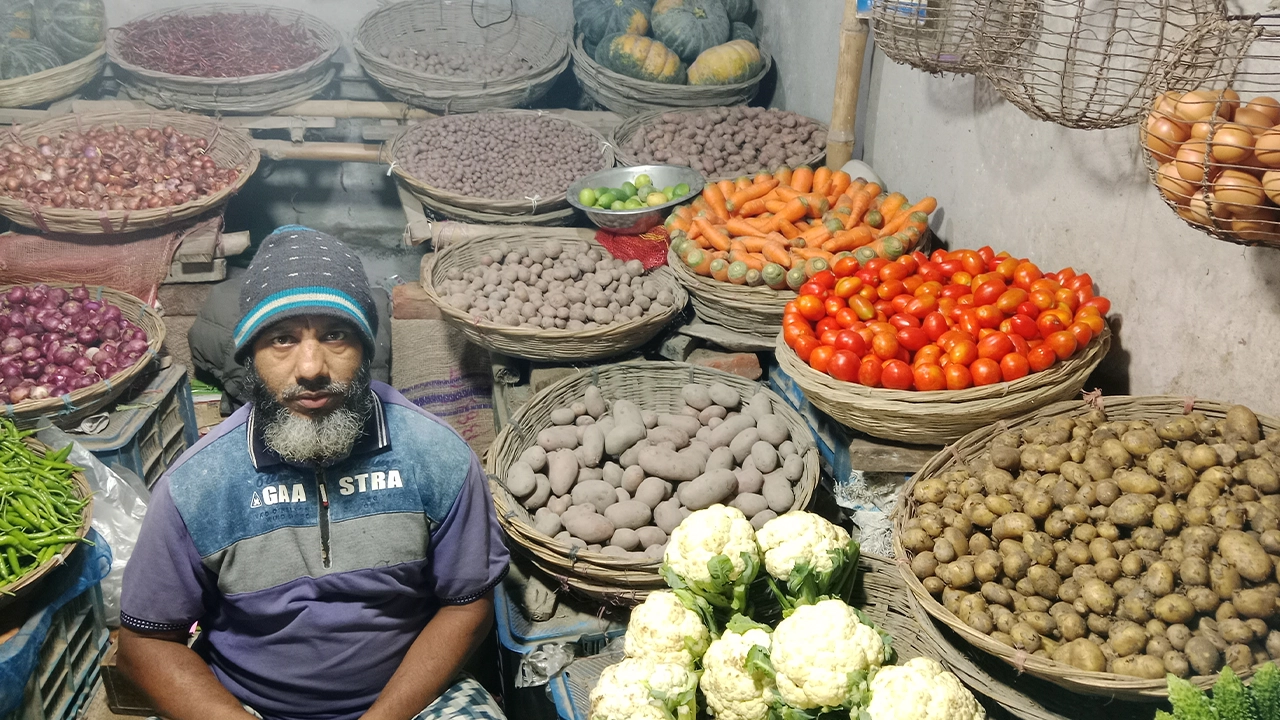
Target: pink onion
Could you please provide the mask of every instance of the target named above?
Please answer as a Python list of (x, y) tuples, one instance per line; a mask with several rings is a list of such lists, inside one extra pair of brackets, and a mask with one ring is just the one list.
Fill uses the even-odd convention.
[(148, 344), (146, 340), (138, 339), (129, 340), (124, 349), (126, 356), (131, 355), (137, 357), (144, 353), (148, 350)]
[[(85, 356), (75, 357), (70, 366), (77, 373), (82, 375), (93, 366), (91, 359)], [(0, 365), (0, 371), (3, 371), (3, 367)]]
[(65, 316), (74, 316), (78, 315), (84, 311), (83, 305), (81, 302), (74, 300), (67, 300), (61, 304), (60, 309)]
[(33, 400), (41, 400), (50, 397), (52, 389), (48, 384), (40, 384), (31, 390), (30, 397)]
[(20, 352), (24, 349), (20, 339), (13, 337), (7, 337), (2, 341), (0, 341), (0, 353), (7, 355), (12, 355)]
[(105, 378), (112, 376), (118, 371), (117, 367), (113, 362), (107, 361), (100, 361), (95, 367), (97, 374)]
[(84, 303), (86, 310), (91, 312), (96, 311), (102, 308), (102, 303), (95, 301), (88, 301)]
[(76, 335), (77, 342), (87, 346), (92, 344), (98, 341), (98, 332), (91, 327), (87, 326), (82, 326)]
[(21, 286), (15, 286), (6, 293), (5, 299), (11, 304), (16, 305), (24, 303), (27, 298), (27, 293), (25, 288)]
[(54, 304), (60, 305), (66, 302), (70, 297), (68, 291), (62, 288), (51, 288), (49, 292), (49, 296), (48, 300)]
[(18, 404), (28, 399), (30, 395), (30, 389), (23, 386), (17, 386), (10, 390), (10, 402), (14, 404)]

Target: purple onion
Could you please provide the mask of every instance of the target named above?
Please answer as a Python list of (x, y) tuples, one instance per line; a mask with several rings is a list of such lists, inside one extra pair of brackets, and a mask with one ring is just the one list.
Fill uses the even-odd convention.
[(52, 332), (60, 329), (63, 325), (64, 319), (53, 315), (46, 315), (40, 322), (41, 326), (48, 331)]
[(99, 346), (99, 350), (108, 357), (114, 355), (118, 352), (118, 343), (114, 342), (105, 342)]
[(76, 335), (76, 341), (86, 346), (98, 342), (98, 332), (94, 328), (87, 326), (83, 326)]
[(44, 365), (38, 361), (28, 361), (23, 364), (23, 377), (32, 379), (37, 378), (43, 373)]
[(67, 366), (71, 365), (80, 355), (77, 349), (73, 346), (62, 346), (55, 351), (52, 355), (52, 359), (60, 365)]
[(39, 348), (32, 346), (27, 346), (22, 349), (21, 356), (22, 360), (30, 362), (37, 360), (42, 357), (42, 353)]
[(106, 320), (111, 321), (119, 322), (123, 316), (120, 309), (116, 306), (108, 304), (103, 306), (103, 315)]
[(21, 337), (21, 342), (24, 347), (38, 347), (41, 343), (41, 338), (36, 334), (30, 333)]
[[(71, 367), (74, 372), (81, 375), (85, 374), (87, 370), (91, 368), (93, 364), (90, 358), (83, 356), (74, 358), (71, 363)], [(3, 366), (0, 364), (0, 372), (3, 372)]]
[(21, 327), (12, 327), (6, 332), (6, 337), (13, 337), (18, 338), (21, 343), (21, 337), (25, 336), (25, 328)]
[(111, 376), (118, 372), (117, 366), (112, 361), (102, 361), (96, 364), (95, 369), (98, 375), (104, 378), (110, 377)]
[(13, 326), (8, 315), (0, 314), (0, 331), (5, 331), (9, 330)]
[(37, 337), (45, 331), (42, 325), (37, 322), (31, 322), (26, 325), (26, 333)]
[(8, 317), (12, 328), (13, 327), (24, 327), (27, 323), (27, 317), (21, 311), (13, 310)]
[(82, 284), (81, 286), (74, 288), (69, 292), (72, 299), (83, 302), (89, 300), (90, 294), (86, 286)]
[(24, 349), (21, 340), (15, 337), (7, 337), (0, 342), (0, 353), (7, 355), (12, 355), (20, 352)]
[(84, 304), (86, 310), (91, 312), (96, 311), (102, 308), (102, 303), (95, 301), (86, 301)]
[(22, 373), (22, 366), (20, 363), (12, 361), (7, 361), (0, 364), (0, 374), (5, 378), (20, 378)]
[(63, 288), (50, 288), (48, 300), (46, 301), (55, 304), (60, 305), (68, 301), (71, 295)]
[(21, 376), (10, 376), (5, 378), (2, 384), (6, 390), (11, 390), (21, 384), (22, 380)]
[(84, 308), (81, 302), (74, 300), (68, 300), (60, 304), (60, 311), (66, 316), (76, 316), (83, 312)]
[(101, 338), (108, 340), (115, 340), (121, 338), (121, 329), (117, 323), (109, 320), (103, 324), (99, 331)]
[(131, 355), (136, 357), (140, 356), (148, 350), (148, 345), (147, 341), (140, 339), (135, 339), (128, 341), (124, 348), (126, 356)]
[(48, 286), (40, 284), (27, 291), (27, 303), (31, 306), (42, 306), (45, 302), (48, 296)]
[(24, 303), (27, 298), (27, 293), (25, 288), (21, 286), (15, 286), (8, 291), (5, 297), (8, 302), (14, 305), (18, 305)]

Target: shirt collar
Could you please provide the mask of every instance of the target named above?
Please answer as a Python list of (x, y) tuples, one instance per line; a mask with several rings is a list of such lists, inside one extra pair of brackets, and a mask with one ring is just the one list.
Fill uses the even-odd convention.
[[(373, 395), (373, 410), (351, 452), (351, 456), (376, 452), (391, 447), (382, 400), (371, 388), (369, 392)], [(248, 449), (250, 458), (256, 470), (265, 471), (276, 466), (287, 463), (273, 451), (265, 445), (261, 430), (256, 423), (256, 413), (250, 410), (247, 425)]]

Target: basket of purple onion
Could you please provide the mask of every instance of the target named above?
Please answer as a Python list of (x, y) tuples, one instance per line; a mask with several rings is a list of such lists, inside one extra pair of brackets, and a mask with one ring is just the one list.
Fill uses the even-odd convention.
[(161, 347), (166, 332), (160, 313), (136, 297), (111, 288), (42, 283), (31, 286), (0, 286), (0, 412), (22, 426), (32, 426), (43, 416), (58, 425), (69, 426), (94, 413), (118, 397), (149, 364)]

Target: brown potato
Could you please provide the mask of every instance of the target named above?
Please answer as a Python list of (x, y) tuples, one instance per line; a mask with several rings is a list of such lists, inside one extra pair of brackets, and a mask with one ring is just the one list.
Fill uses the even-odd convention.
[(1270, 628), (1264, 620), (1256, 618), (1250, 618), (1245, 620), (1245, 624), (1250, 630), (1253, 635), (1253, 640), (1265, 640), (1270, 632)]
[(1117, 470), (1112, 478), (1122, 492), (1133, 494), (1144, 494), (1159, 495), (1162, 491), (1159, 480), (1149, 474), (1141, 468)]
[(920, 517), (921, 527), (932, 538), (938, 538), (941, 534), (946, 525), (938, 515), (934, 514), (924, 515)]
[(1053, 538), (1065, 538), (1071, 531), (1071, 523), (1066, 519), (1065, 514), (1061, 511), (1054, 511), (1045, 519), (1044, 526), (1045, 532)]
[(1009, 607), (1012, 603), (1012, 597), (1009, 591), (1001, 585), (993, 582), (985, 582), (981, 588), (982, 595), (988, 603)]
[[(1151, 611), (1153, 599), (1150, 593), (1139, 585), (1125, 593), (1118, 602), (1116, 612), (1117, 617), (1135, 622), (1140, 624), (1144, 624), (1151, 619)], [(1120, 589), (1116, 586), (1115, 591), (1119, 593)], [(1132, 583), (1131, 579), (1125, 578)]]
[(1277, 586), (1273, 585), (1268, 585), (1259, 587), (1237, 590), (1232, 597), (1232, 603), (1241, 617), (1254, 618), (1265, 620), (1273, 618), (1276, 614)]
[(953, 546), (947, 539), (939, 537), (934, 541), (932, 552), (940, 563), (949, 563), (954, 561), (958, 556), (958, 554)]
[(998, 630), (990, 634), (990, 637), (994, 640), (1008, 647), (1013, 648), (1014, 645), (1012, 637), (1005, 631)]
[(1113, 623), (1108, 634), (1108, 643), (1120, 658), (1140, 652), (1145, 648), (1148, 638), (1145, 629), (1138, 625), (1127, 621), (1118, 621)]
[(960, 601), (955, 612), (957, 616), (964, 620), (968, 618), (971, 614), (978, 612), (987, 612), (988, 606), (984, 597), (980, 593), (975, 593), (964, 596)]
[(1030, 556), (1020, 549), (1019, 551), (1004, 555), (1002, 566), (1002, 570), (1005, 576), (1015, 581), (1020, 580), (1025, 577), (1028, 570), (1032, 563)]
[(1058, 595), (1061, 600), (1067, 603), (1074, 603), (1082, 596), (1082, 590), (1080, 581), (1069, 577), (1063, 581), (1059, 587)]
[(1008, 633), (1017, 622), (1018, 616), (1006, 606), (998, 605), (990, 605), (989, 612), (993, 618), (998, 631)]
[(1180, 462), (1172, 462), (1165, 468), (1164, 479), (1166, 487), (1177, 496), (1185, 496), (1194, 488), (1197, 478), (1194, 472), (1187, 466)]
[(1113, 558), (1107, 558), (1099, 562), (1095, 563), (1096, 574), (1098, 579), (1110, 584), (1114, 583), (1121, 577), (1122, 573), (1121, 565), (1119, 561)]
[(1116, 525), (1124, 527), (1136, 527), (1150, 524), (1152, 514), (1157, 503), (1155, 497), (1150, 495), (1124, 495), (1115, 501), (1108, 509), (1107, 518)]
[(1116, 674), (1147, 679), (1161, 679), (1165, 677), (1164, 664), (1160, 658), (1144, 654), (1118, 658), (1110, 664), (1110, 671)]
[(1012, 446), (1000, 444), (994, 444), (991, 449), (990, 454), (990, 458), (993, 465), (998, 468), (1011, 471), (1020, 469), (1021, 461), (1021, 455), (1017, 448)]
[(1216, 674), (1221, 665), (1221, 656), (1220, 652), (1209, 639), (1203, 636), (1195, 636), (1188, 641), (1184, 651), (1190, 664), (1196, 675), (1209, 675)]
[(1245, 674), (1252, 668), (1253, 662), (1253, 652), (1247, 645), (1241, 644), (1233, 644), (1227, 648), (1223, 655), (1223, 660), (1224, 664), (1231, 667), (1236, 674)]
[(1065, 519), (1073, 525), (1078, 525), (1088, 522), (1089, 518), (1089, 508), (1075, 502), (1064, 507), (1062, 511)]
[(1250, 444), (1257, 443), (1260, 437), (1259, 421), (1254, 413), (1247, 406), (1238, 405), (1230, 407), (1224, 419), (1223, 430), (1223, 438), (1229, 441), (1242, 440)]
[(1121, 436), (1120, 441), (1125, 450), (1131, 455), (1145, 458), (1149, 454), (1163, 447), (1163, 443), (1155, 431), (1148, 426), (1132, 429), (1126, 432)]
[(1186, 557), (1179, 566), (1179, 578), (1186, 586), (1204, 586), (1209, 584), (1209, 565), (1202, 557)]
[(1048, 493), (1043, 490), (1036, 489), (1029, 492), (1023, 500), (1023, 512), (1035, 519), (1040, 520), (1044, 520), (1052, 513), (1055, 503)]
[(906, 529), (900, 536), (903, 546), (908, 550), (914, 553), (920, 553), (931, 550), (934, 543), (932, 538), (921, 527)]
[(1192, 604), (1195, 612), (1202, 613), (1213, 613), (1221, 602), (1217, 592), (1207, 587), (1190, 587), (1185, 590), (1185, 594), (1187, 598)]
[(968, 626), (981, 633), (989, 635), (995, 630), (995, 624), (990, 614), (985, 611), (970, 613), (964, 621)]
[(931, 577), (925, 578), (921, 581), (925, 589), (932, 595), (937, 596), (943, 593), (946, 587), (944, 582), (939, 578), (935, 576)]
[(1164, 440), (1176, 442), (1192, 439), (1196, 433), (1196, 426), (1195, 422), (1184, 416), (1168, 418), (1155, 426), (1155, 432), (1158, 437)]
[(1086, 624), (1090, 632), (1104, 637), (1109, 631), (1114, 620), (1110, 615), (1101, 615), (1090, 612), (1086, 617)]
[(1016, 513), (1010, 512), (999, 517), (992, 526), (992, 535), (995, 540), (1003, 540), (1007, 538), (1020, 538), (1027, 532), (1032, 532), (1036, 530), (1036, 524), (1032, 517), (1024, 513)]
[(1091, 557), (1095, 563), (1108, 559), (1116, 559), (1118, 556), (1110, 540), (1100, 537), (1098, 537), (1088, 544)]
[(1116, 580), (1112, 586), (1118, 597), (1123, 597), (1128, 595), (1140, 587), (1140, 584), (1137, 579), (1126, 577), (1121, 577)]
[(1237, 530), (1228, 530), (1222, 534), (1218, 544), (1218, 551), (1225, 562), (1234, 567), (1241, 577), (1254, 582), (1262, 582), (1272, 576), (1275, 571), (1274, 565), (1257, 539), (1247, 533)]
[(1214, 617), (1217, 622), (1221, 623), (1225, 620), (1236, 619), (1240, 616), (1233, 603), (1229, 601), (1227, 601), (1220, 604), (1218, 608), (1215, 610)]
[(1058, 630), (1062, 640), (1068, 642), (1084, 637), (1088, 631), (1084, 618), (1078, 613), (1073, 611), (1061, 613), (1055, 618), (1058, 624)]
[(922, 579), (933, 575), (937, 568), (939, 563), (935, 555), (930, 550), (916, 555), (912, 558), (911, 565), (913, 573), (917, 578)]
[(1121, 563), (1121, 571), (1128, 577), (1135, 578), (1141, 575), (1144, 569), (1144, 563), (1142, 558), (1137, 552), (1131, 552), (1123, 556)]
[(1161, 558), (1169, 561), (1175, 564), (1180, 564), (1185, 559), (1184, 544), (1181, 538), (1173, 538), (1167, 540), (1161, 549), (1160, 554)]
[(1153, 635), (1148, 630), (1149, 639), (1145, 649), (1146, 654), (1161, 658), (1164, 654), (1173, 650), (1171, 642), (1163, 635)]
[(964, 503), (964, 498), (957, 493), (953, 492), (947, 495), (942, 502), (942, 507), (948, 509), (959, 512)]
[(984, 528), (991, 528), (997, 519), (997, 515), (987, 508), (985, 504), (974, 506), (965, 514), (974, 525)]
[(1097, 483), (1091, 482), (1080, 486), (1075, 495), (1075, 502), (1088, 507), (1093, 507), (1098, 503), (1097, 498)]
[(1166, 594), (1155, 602), (1153, 610), (1154, 616), (1160, 620), (1171, 625), (1188, 623), (1195, 615), (1196, 609), (1191, 601), (1186, 596), (1178, 594)]
[(1157, 506), (1153, 512), (1152, 523), (1154, 527), (1166, 534), (1172, 534), (1178, 532), (1182, 525), (1182, 516), (1176, 505), (1169, 503), (1164, 503)]
[(916, 484), (913, 491), (913, 496), (917, 503), (941, 503), (947, 494), (947, 481), (939, 477), (931, 477)]
[(1262, 494), (1274, 494), (1280, 491), (1280, 476), (1277, 472), (1276, 467), (1263, 458), (1246, 460), (1243, 465), (1247, 482)]
[(946, 609), (954, 614), (958, 614), (960, 605), (963, 599), (970, 594), (966, 592), (952, 587), (948, 587), (942, 591), (942, 604)]
[(1024, 535), (1022, 544), (1023, 548), (1035, 563), (1046, 566), (1051, 566), (1055, 560), (1056, 554), (1053, 547), (1052, 539), (1044, 533), (1032, 532)]
[(1011, 629), (1009, 633), (1014, 641), (1014, 647), (1030, 653), (1040, 649), (1043, 641), (1041, 635), (1035, 631), (1035, 629), (1025, 622), (1018, 622)]
[(1082, 467), (1090, 478), (1095, 481), (1100, 481), (1111, 479), (1114, 472), (1114, 466), (1104, 457), (1098, 452), (1092, 451), (1085, 456)]
[(1032, 586), (1035, 593), (1041, 597), (1053, 600), (1058, 599), (1061, 582), (1061, 576), (1052, 569), (1039, 565), (1035, 565), (1028, 569), (1027, 579)]
[(1219, 631), (1222, 636), (1228, 643), (1239, 644), (1248, 644), (1254, 640), (1254, 635), (1252, 630), (1246, 625), (1245, 621), (1238, 618), (1231, 618), (1223, 619), (1219, 618)]
[(1078, 540), (1070, 544), (1064, 554), (1077, 565), (1081, 565), (1092, 562), (1092, 557), (1090, 551), (1089, 545)]
[(1175, 584), (1175, 572), (1172, 564), (1165, 561), (1159, 561), (1152, 564), (1147, 570), (1142, 581), (1143, 586), (1154, 596), (1158, 598), (1165, 596), (1172, 592)]
[(1166, 672), (1182, 678), (1190, 677), (1191, 667), (1185, 654), (1177, 650), (1170, 650), (1163, 655), (1161, 659)]
[(1066, 664), (1081, 670), (1089, 672), (1103, 672), (1106, 668), (1106, 659), (1100, 647), (1087, 639), (1083, 638), (1077, 638), (1058, 647), (1052, 655), (1054, 661)]
[(1280, 631), (1273, 630), (1267, 634), (1265, 648), (1269, 656), (1273, 659), (1280, 659)]
[(1223, 563), (1215, 559), (1210, 565), (1210, 587), (1218, 596), (1222, 600), (1227, 600), (1231, 598), (1233, 593), (1241, 587), (1241, 580), (1238, 570), (1234, 567)]
[(1082, 596), (1092, 612), (1102, 615), (1109, 615), (1115, 610), (1117, 599), (1113, 590), (1108, 584), (1097, 578), (1093, 578), (1082, 583)]
[(987, 535), (980, 533), (974, 533), (968, 536), (969, 550), (970, 554), (980, 555), (992, 549), (993, 545), (990, 539)]

